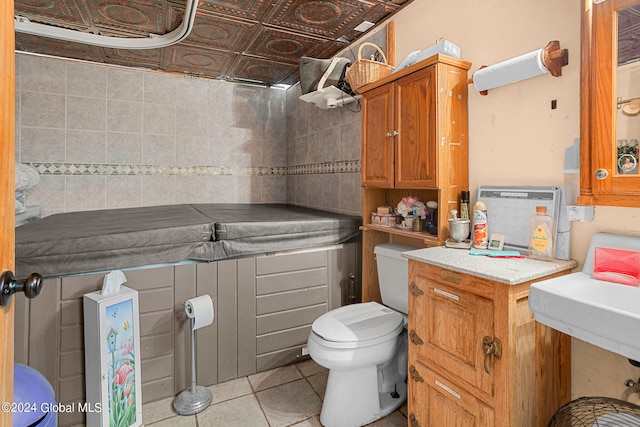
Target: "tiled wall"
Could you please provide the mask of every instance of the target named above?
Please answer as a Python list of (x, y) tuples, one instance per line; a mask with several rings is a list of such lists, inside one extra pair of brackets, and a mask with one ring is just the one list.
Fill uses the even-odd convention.
[(204, 80), (188, 79), (178, 76), (21, 54), (16, 54), (16, 160), (36, 167), (41, 175), (41, 183), (27, 195), (27, 205), (44, 205), (44, 215), (67, 211), (199, 202), (227, 202), (250, 203), (286, 201), (286, 91)]
[(287, 90), (287, 201), (294, 204), (355, 215), (361, 215), (362, 205), (362, 190), (360, 186), (361, 129), (361, 118), (360, 105), (353, 103), (340, 108), (324, 110), (298, 99), (301, 93), (299, 84)]
[[(44, 205), (44, 215), (72, 211), (199, 202), (242, 203), (285, 202), (344, 213), (361, 215), (360, 165), (360, 113), (343, 108), (324, 110), (299, 100), (300, 90), (298, 84), (286, 91), (207, 80), (188, 79), (180, 76), (23, 54), (16, 54), (16, 160), (37, 167), (41, 175), (41, 183), (27, 195), (27, 205)], [(358, 109), (358, 105), (350, 104), (349, 109)]]

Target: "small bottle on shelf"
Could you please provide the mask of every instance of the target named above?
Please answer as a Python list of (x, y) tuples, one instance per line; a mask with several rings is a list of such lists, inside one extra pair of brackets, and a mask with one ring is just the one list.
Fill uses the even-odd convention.
[(469, 214), (470, 194), (468, 190), (463, 190), (465, 191), (461, 191), (460, 206), (460, 218), (463, 219), (470, 219)]
[[(460, 204), (460, 218), (463, 220), (470, 220), (470, 191), (466, 190), (461, 191)], [(466, 238), (470, 238), (471, 230), (470, 230), (469, 234)]]

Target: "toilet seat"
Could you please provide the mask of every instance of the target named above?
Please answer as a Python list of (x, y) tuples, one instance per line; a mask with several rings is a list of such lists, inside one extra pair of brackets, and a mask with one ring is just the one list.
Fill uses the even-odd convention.
[(325, 345), (339, 347), (365, 346), (373, 345), (398, 335), (404, 327), (403, 315), (385, 306), (375, 302), (369, 302), (344, 306), (326, 313), (315, 320), (312, 326), (312, 330), (319, 338), (323, 340)]

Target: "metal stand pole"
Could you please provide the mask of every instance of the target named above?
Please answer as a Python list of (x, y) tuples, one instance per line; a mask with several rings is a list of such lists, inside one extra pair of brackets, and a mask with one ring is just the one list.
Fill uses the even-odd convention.
[(211, 403), (213, 398), (212, 393), (208, 388), (196, 385), (196, 332), (194, 328), (195, 319), (191, 318), (190, 344), (191, 356), (191, 387), (184, 390), (173, 400), (173, 408), (178, 415), (192, 415), (200, 412), (207, 408)]
[(190, 348), (191, 354), (191, 392), (195, 393), (197, 388), (196, 381), (196, 343), (195, 345), (196, 337), (196, 333), (194, 329), (195, 319), (191, 318), (190, 344), (191, 350)]

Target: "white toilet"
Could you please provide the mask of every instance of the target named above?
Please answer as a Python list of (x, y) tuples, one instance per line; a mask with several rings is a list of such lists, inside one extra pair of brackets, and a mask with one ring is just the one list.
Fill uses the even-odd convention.
[(392, 412), (405, 402), (407, 393), (407, 336), (406, 329), (408, 306), (408, 260), (402, 257), (400, 253), (416, 248), (389, 243), (376, 246), (374, 251), (376, 255), (381, 295), (384, 305), (372, 302), (344, 306), (326, 313), (314, 321), (308, 341), (309, 354), (316, 363), (330, 369), (320, 419), (324, 427), (355, 427), (370, 423)]

